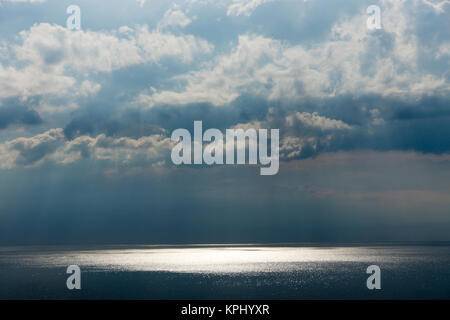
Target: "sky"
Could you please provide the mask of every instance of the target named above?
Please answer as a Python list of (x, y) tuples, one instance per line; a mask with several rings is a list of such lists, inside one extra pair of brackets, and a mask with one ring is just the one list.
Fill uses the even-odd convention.
[[(0, 0), (0, 245), (39, 244), (283, 242), (306, 241), (450, 241), (450, 0), (347, 0), (343, 1), (305, 0), (188, 0), (180, 1), (146, 0)], [(203, 121), (203, 128), (263, 128), (280, 130), (280, 170), (275, 176), (260, 176), (257, 165), (175, 166), (170, 157), (172, 148), (171, 133), (179, 127), (192, 131), (195, 119)], [(66, 23), (69, 5), (81, 7), (81, 30), (68, 30)], [(367, 27), (369, 5), (381, 7), (381, 28), (372, 30)]]

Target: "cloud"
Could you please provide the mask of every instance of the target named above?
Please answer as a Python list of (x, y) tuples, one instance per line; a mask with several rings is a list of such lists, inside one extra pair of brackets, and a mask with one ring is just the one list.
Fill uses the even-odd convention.
[(43, 73), (41, 69), (34, 66), (29, 66), (22, 69), (17, 69), (13, 67), (4, 67), (0, 64), (0, 98), (19, 97), (26, 98), (31, 96), (46, 95), (63, 95), (76, 85), (76, 80), (72, 77), (59, 74), (47, 73)]
[(85, 80), (81, 83), (80, 88), (80, 95), (84, 96), (88, 96), (96, 93), (100, 90), (101, 86), (99, 84), (95, 83), (92, 82), (88, 80)]
[(317, 112), (311, 113), (303, 112), (301, 113), (297, 112), (287, 117), (286, 120), (287, 125), (291, 127), (296, 126), (296, 122), (299, 122), (305, 125), (310, 127), (317, 128), (325, 130), (348, 130), (352, 127), (342, 121), (328, 118), (320, 116)]
[(56, 151), (59, 146), (63, 143), (64, 139), (63, 131), (60, 129), (52, 129), (43, 133), (30, 138), (22, 137), (0, 144), (0, 155), (1, 163), (0, 168), (9, 169), (18, 166), (28, 166), (42, 163), (45, 158)]
[(177, 36), (170, 33), (164, 33), (157, 31), (151, 31), (145, 26), (140, 26), (134, 29), (128, 27), (128, 32), (123, 36), (123, 27), (120, 29), (122, 36), (118, 36), (117, 32), (106, 33), (81, 30), (74, 32), (60, 26), (44, 23), (32, 26), (29, 30), (20, 32), (22, 44), (13, 46), (18, 60), (28, 62), (45, 70), (53, 70), (57, 71), (68, 70), (84, 73), (91, 71), (98, 72), (108, 72), (134, 65), (145, 63), (157, 63), (164, 57), (175, 57), (185, 62), (190, 62), (196, 54), (211, 52), (212, 46), (205, 41), (190, 35)]
[[(29, 166), (42, 164), (46, 160), (50, 160), (55, 163), (66, 164), (89, 158), (99, 160), (107, 160), (124, 165), (139, 166), (145, 164), (153, 164), (157, 162), (166, 165), (170, 165), (170, 161), (167, 162), (173, 144), (162, 129), (157, 133), (139, 138), (119, 137), (114, 137), (103, 134), (92, 136), (85, 134), (96, 132), (92, 129), (80, 131), (80, 125), (76, 129), (68, 128), (64, 129), (53, 129), (39, 135), (29, 138), (19, 138), (2, 144), (4, 163), (3, 168), (10, 168), (19, 165)], [(341, 121), (321, 116), (316, 113), (295, 112), (280, 119), (271, 108), (265, 120), (234, 124), (233, 128), (282, 128), (283, 137), (281, 141), (280, 152), (282, 160), (289, 161), (294, 159), (310, 157), (322, 152), (335, 149), (331, 144), (343, 134), (349, 134), (353, 130), (351, 126)], [(73, 140), (66, 140), (67, 136)], [(74, 135), (74, 130), (79, 133)]]
[(142, 64), (157, 64), (163, 58), (172, 57), (184, 63), (191, 62), (196, 55), (209, 53), (214, 49), (209, 43), (190, 35), (183, 35), (177, 36), (170, 33), (155, 31), (149, 31), (147, 26), (140, 26), (135, 29), (127, 28), (126, 33), (123, 27), (117, 32), (98, 32), (81, 30), (74, 32), (60, 26), (46, 23), (34, 24), (29, 30), (20, 32), (21, 44), (8, 44), (14, 53), (9, 58), (9, 66), (0, 65), (0, 98), (19, 96), (25, 98), (38, 95), (64, 95), (69, 91), (83, 96), (98, 92), (99, 85), (87, 80), (82, 80), (77, 84), (77, 79), (84, 78), (100, 72), (106, 73), (132, 66)]
[(150, 91), (142, 93), (137, 101), (147, 107), (172, 104), (177, 105), (193, 103), (210, 103), (217, 106), (224, 105), (245, 94), (257, 95), (275, 101), (283, 100), (298, 101), (307, 98), (323, 98), (350, 95), (358, 96), (373, 94), (388, 97), (435, 95), (446, 96), (450, 91), (448, 77), (443, 70), (429, 67), (439, 59), (441, 65), (449, 64), (450, 56), (446, 55), (447, 49), (444, 45), (436, 52), (429, 54), (424, 53), (416, 33), (413, 15), (405, 2), (387, 2), (383, 3), (383, 29), (375, 31), (368, 30), (364, 27), (367, 17), (365, 12), (351, 16), (344, 16), (332, 27), (326, 40), (312, 45), (292, 45), (286, 42), (255, 34), (240, 35), (236, 45), (229, 53), (216, 57), (215, 61), (207, 64), (203, 69), (176, 76), (172, 80), (177, 83), (185, 83), (184, 87), (177, 86), (170, 89), (160, 89), (152, 87)]
[(312, 113), (302, 112), (295, 112), (287, 116), (286, 115), (284, 129), (285, 134), (280, 144), (280, 156), (282, 160), (288, 161), (293, 159), (306, 158), (317, 155), (322, 152), (330, 151), (336, 149), (333, 145), (338, 138), (351, 134), (352, 127), (340, 120), (336, 120), (321, 116), (316, 112)]
[(265, 3), (271, 2), (275, 0), (233, 0), (231, 5), (229, 5), (227, 11), (227, 15), (233, 15), (238, 16), (242, 15), (246, 16), (250, 16), (253, 11), (259, 6)]
[(229, 103), (247, 91), (259, 90), (264, 95), (264, 79), (259, 75), (265, 71), (260, 65), (260, 61), (265, 58), (269, 61), (273, 60), (280, 50), (280, 43), (260, 36), (249, 36), (245, 35), (239, 37), (238, 45), (230, 55), (222, 56), (218, 57), (213, 65), (214, 67), (192, 72), (188, 74), (175, 77), (175, 79), (185, 81), (187, 84), (183, 90), (179, 91), (166, 90), (160, 91), (153, 89), (152, 95), (142, 94), (138, 101), (150, 107), (160, 104), (173, 104), (180, 105), (194, 103), (210, 103), (214, 105), (221, 105)]
[(183, 28), (190, 24), (192, 20), (184, 14), (184, 12), (179, 9), (175, 7), (168, 10), (167, 10), (162, 19), (158, 24), (158, 29), (163, 29), (169, 27), (179, 27)]
[(81, 136), (71, 140), (66, 140), (63, 129), (58, 128), (49, 130), (41, 134), (28, 138), (23, 137), (8, 141), (0, 144), (0, 168), (5, 169), (10, 169), (19, 166), (23, 166), (27, 167), (40, 165), (47, 161), (52, 162), (56, 164), (65, 165), (79, 161), (83, 159), (95, 159), (107, 163), (124, 167), (147, 166), (160, 166), (166, 163), (170, 155), (170, 151), (173, 144), (168, 137), (160, 135), (154, 135), (135, 139), (123, 137), (119, 138), (115, 138), (107, 137), (103, 134), (94, 137), (86, 136)]
[[(445, 68), (436, 68), (450, 63), (448, 46), (446, 41), (430, 42), (425, 47), (413, 14), (419, 7), (437, 19), (443, 15), (419, 0), (408, 7), (405, 2), (382, 1), (383, 30), (371, 31), (365, 28), (367, 16), (365, 10), (336, 16), (327, 36), (312, 42), (294, 43), (254, 33), (236, 35), (236, 41), (216, 51), (210, 43), (195, 35), (183, 35), (180, 27), (175, 34), (162, 30), (169, 26), (182, 27), (194, 22), (185, 16), (187, 9), (176, 6), (167, 9), (157, 28), (151, 31), (147, 26), (123, 26), (109, 32), (84, 30), (73, 32), (52, 24), (38, 24), (20, 33), (19, 43), (8, 46), (7, 54), (15, 58), (4, 68), (0, 96), (25, 98), (36, 95), (57, 95), (68, 99), (67, 110), (79, 109), (68, 118), (63, 133), (70, 139), (86, 136), (130, 137), (134, 139), (192, 125), (193, 120), (203, 119), (207, 123), (223, 129), (237, 125), (256, 125), (281, 129), (282, 157), (287, 160), (309, 157), (324, 152), (360, 149), (390, 150), (394, 149), (441, 153), (449, 150), (448, 143), (437, 143), (437, 137), (446, 132), (447, 116), (444, 105), (450, 94), (448, 74)], [(233, 14), (243, 14), (263, 2), (235, 1)], [(152, 76), (143, 75), (130, 67), (143, 65), (160, 66), (160, 73)], [(100, 83), (106, 73), (113, 73), (114, 85)], [(180, 64), (163, 65), (167, 58)], [(43, 108), (50, 111), (52, 104), (45, 101)], [(135, 81), (139, 86), (125, 85), (128, 80)], [(107, 96), (89, 99), (100, 93)], [(148, 80), (147, 90), (141, 91)], [(209, 55), (220, 51), (216, 57)], [(168, 76), (169, 68), (174, 76)]]
[(42, 119), (38, 112), (29, 107), (25, 106), (21, 103), (16, 101), (10, 100), (6, 100), (0, 107), (0, 129), (4, 129), (10, 126), (15, 124), (24, 125), (37, 125), (42, 123)]
[(236, 126), (243, 129), (274, 128), (280, 129), (281, 136), (280, 147), (280, 160), (285, 161), (290, 161), (296, 159), (309, 158), (321, 153), (339, 150), (342, 146), (335, 144), (341, 139), (350, 140), (352, 136), (357, 130), (343, 121), (320, 116), (317, 112), (310, 113), (306, 112), (289, 112), (285, 115), (279, 114), (274, 108), (268, 110), (267, 117), (263, 120), (240, 124)]
[(422, 0), (424, 4), (425, 4), (433, 8), (438, 14), (445, 12), (444, 7), (446, 6), (450, 6), (450, 1), (448, 0), (443, 0), (438, 2), (434, 2), (429, 0)]

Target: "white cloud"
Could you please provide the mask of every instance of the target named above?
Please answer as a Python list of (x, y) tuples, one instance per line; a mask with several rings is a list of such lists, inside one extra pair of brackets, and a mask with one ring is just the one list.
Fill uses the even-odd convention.
[(149, 31), (146, 26), (139, 26), (133, 33), (131, 28), (120, 27), (119, 32), (123, 34), (125, 30), (130, 35), (126, 37), (119, 37), (113, 33), (95, 32), (82, 30), (74, 32), (60, 26), (44, 23), (31, 26), (30, 30), (21, 32), (22, 44), (13, 46), (18, 60), (29, 62), (40, 67), (45, 70), (56, 70), (67, 69), (82, 72), (96, 71), (101, 72), (108, 72), (129, 66), (144, 63), (157, 63), (162, 57), (173, 56), (187, 62), (191, 61), (194, 55), (198, 53), (209, 53), (213, 47), (205, 41), (190, 35), (176, 36), (170, 33), (164, 33), (157, 31)]
[(328, 118), (320, 115), (316, 112), (311, 113), (305, 112), (292, 112), (284, 117), (279, 117), (274, 109), (270, 108), (266, 118), (262, 120), (245, 123), (240, 123), (232, 127), (246, 130), (250, 129), (271, 128), (279, 128), (282, 136), (280, 142), (280, 159), (283, 161), (288, 161), (304, 157), (309, 157), (324, 151), (331, 150), (336, 137), (342, 137), (347, 134), (353, 133), (354, 127), (340, 120)]
[[(367, 94), (377, 94), (383, 96), (420, 96), (424, 94), (434, 94), (449, 93), (450, 85), (446, 79), (424, 69), (419, 66), (419, 46), (413, 21), (414, 17), (409, 16), (405, 7), (411, 3), (402, 1), (383, 1), (383, 29), (375, 32), (365, 29), (367, 16), (364, 11), (359, 15), (343, 18), (334, 25), (326, 41), (307, 46), (297, 45), (289, 45), (281, 41), (257, 35), (239, 35), (237, 46), (228, 54), (217, 57), (215, 61), (206, 65), (203, 69), (175, 77), (174, 80), (180, 80), (186, 84), (184, 88), (159, 90), (155, 88), (139, 97), (138, 101), (148, 107), (160, 104), (172, 104), (183, 105), (191, 103), (210, 103), (214, 105), (222, 105), (228, 103), (243, 94), (248, 93), (272, 100), (282, 99), (295, 101), (307, 97), (332, 97), (349, 94), (355, 96)], [(443, 46), (437, 55), (442, 56), (446, 54), (447, 48)]]
[(165, 162), (170, 154), (170, 151), (173, 145), (169, 138), (159, 135), (146, 136), (138, 139), (134, 139), (126, 137), (116, 138), (112, 138), (101, 134), (96, 137), (82, 136), (66, 143), (53, 154), (51, 158), (59, 163), (66, 164), (74, 162), (84, 158), (93, 158), (99, 160), (106, 160), (122, 166), (140, 166)]
[(230, 4), (227, 10), (227, 15), (234, 15), (239, 16), (241, 15), (250, 16), (253, 11), (259, 6), (265, 3), (271, 2), (275, 0), (233, 0), (231, 6)]
[(444, 6), (449, 5), (450, 5), (450, 1), (449, 0), (435, 1), (426, 0), (422, 0), (423, 3), (430, 6), (439, 14), (445, 12), (444, 7)]
[(175, 8), (170, 8), (172, 9), (167, 10), (164, 15), (162, 19), (158, 24), (158, 28), (163, 29), (171, 26), (184, 28), (192, 22), (192, 20), (184, 14), (184, 12), (179, 9)]
[(286, 123), (288, 127), (292, 127), (297, 125), (297, 121), (307, 126), (312, 127), (318, 128), (324, 130), (350, 130), (351, 126), (342, 121), (328, 118), (321, 116), (316, 112), (312, 113), (302, 112), (295, 112), (295, 113), (286, 117)]
[(436, 59), (438, 59), (444, 56), (449, 56), (450, 58), (450, 42), (445, 42), (447, 43), (444, 43), (440, 46), (438, 51), (435, 54)]
[(142, 137), (138, 139), (134, 139), (126, 137), (116, 138), (108, 137), (102, 134), (95, 137), (85, 136), (80, 136), (73, 140), (66, 140), (62, 128), (57, 128), (29, 138), (22, 137), (0, 144), (0, 168), (5, 169), (9, 169), (19, 166), (23, 166), (27, 167), (39, 165), (47, 161), (63, 165), (75, 162), (85, 158), (107, 161), (116, 165), (125, 166), (139, 166), (161, 164), (167, 160), (173, 145), (169, 138), (159, 135), (154, 135)]
[(20, 165), (25, 166), (40, 164), (45, 160), (48, 155), (54, 153), (59, 146), (64, 143), (64, 135), (62, 129), (52, 129), (48, 131), (30, 138), (22, 137), (0, 144), (0, 168), (7, 169), (13, 168)]
[(280, 145), (279, 151), (281, 160), (291, 160), (300, 158), (302, 152), (305, 147), (309, 147), (315, 153), (317, 150), (317, 137), (305, 137), (287, 136), (282, 139)]
[(101, 87), (99, 84), (95, 83), (92, 82), (88, 80), (84, 80), (81, 84), (79, 93), (83, 96), (87, 96), (95, 94), (99, 91)]
[(141, 55), (145, 62), (156, 63), (163, 57), (175, 57), (186, 63), (192, 62), (196, 55), (208, 54), (212, 52), (214, 48), (213, 45), (204, 40), (195, 37), (191, 35), (186, 35), (176, 36), (170, 33), (166, 33), (157, 31), (150, 31), (145, 27), (141, 27), (137, 29), (135, 37), (137, 46), (139, 47), (142, 53)]
[(0, 64), (0, 97), (19, 96), (23, 98), (35, 95), (44, 95), (48, 94), (65, 95), (69, 90), (82, 95), (98, 92), (99, 86), (82, 80), (77, 87), (76, 77), (86, 78), (93, 72), (108, 72), (134, 65), (146, 63), (157, 63), (164, 57), (173, 57), (187, 63), (192, 61), (195, 55), (209, 53), (213, 50), (213, 46), (207, 42), (190, 35), (177, 36), (170, 33), (157, 31), (149, 31), (146, 26), (141, 26), (134, 29), (122, 27), (116, 32), (70, 31), (63, 27), (46, 23), (40, 23), (32, 26), (29, 30), (20, 32), (21, 43), (7, 46), (3, 43), (1, 52), (14, 52), (9, 57), (9, 66), (5, 67)]
[(64, 94), (77, 83), (73, 77), (65, 76), (60, 74), (46, 73), (39, 68), (33, 66), (29, 66), (22, 69), (17, 69), (13, 67), (4, 67), (0, 65), (0, 97), (2, 98), (20, 96), (18, 97), (26, 98), (31, 96), (51, 94), (58, 95)]
[(240, 93), (253, 85), (260, 86), (263, 79), (257, 75), (265, 71), (259, 68), (261, 58), (265, 57), (272, 62), (280, 51), (280, 43), (260, 36), (250, 36), (244, 35), (239, 37), (239, 42), (237, 46), (230, 55), (220, 56), (216, 60), (212, 65), (213, 67), (189, 73), (175, 78), (179, 80), (183, 80), (187, 82), (187, 86), (180, 92), (166, 90), (164, 91), (156, 91), (150, 96), (144, 94), (140, 96), (140, 102), (144, 103), (151, 107), (157, 104), (183, 104), (209, 102), (215, 105), (219, 105), (227, 103), (238, 97)]

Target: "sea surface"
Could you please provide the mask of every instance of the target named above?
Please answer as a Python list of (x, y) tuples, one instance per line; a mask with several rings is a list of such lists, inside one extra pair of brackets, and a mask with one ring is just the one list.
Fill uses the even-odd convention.
[[(205, 245), (159, 246), (47, 247), (0, 247), (0, 299), (450, 299), (450, 243), (440, 244), (386, 244), (368, 245), (360, 244), (328, 245), (294, 244), (272, 245)], [(78, 265), (81, 270), (81, 290), (67, 290), (66, 281), (69, 276), (66, 272), (68, 265)], [(370, 264), (381, 267), (381, 290), (368, 290), (366, 284), (369, 275), (365, 271)]]

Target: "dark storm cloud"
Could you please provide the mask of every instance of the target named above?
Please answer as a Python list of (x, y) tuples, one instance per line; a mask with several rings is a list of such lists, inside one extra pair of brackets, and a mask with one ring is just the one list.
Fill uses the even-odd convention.
[(176, 128), (192, 128), (194, 120), (202, 120), (205, 127), (211, 127), (225, 129), (235, 124), (264, 119), (269, 108), (274, 104), (256, 96), (243, 95), (229, 105), (221, 107), (216, 107), (206, 103), (190, 104), (186, 106), (178, 106), (170, 105), (158, 106), (149, 110), (133, 108), (122, 110), (109, 103), (110, 100), (88, 105), (74, 115), (72, 120), (64, 127), (64, 132), (69, 139), (82, 135), (104, 133), (110, 136), (127, 136), (135, 138), (156, 133), (169, 133)]
[(445, 138), (450, 135), (450, 99), (425, 97), (415, 101), (407, 102), (401, 99), (387, 99), (373, 96), (358, 98), (344, 97), (340, 99), (318, 102), (319, 108), (312, 106), (303, 108), (311, 112), (317, 112), (323, 116), (342, 121), (352, 126), (352, 130), (329, 130), (317, 129), (313, 131), (307, 131), (301, 126), (291, 129), (290, 135), (316, 138), (318, 143), (313, 154), (309, 152), (300, 157), (302, 158), (324, 152), (344, 150), (345, 151), (371, 149), (381, 151), (398, 150), (442, 154), (450, 151), (450, 140)]
[(13, 99), (8, 99), (0, 103), (0, 129), (4, 129), (11, 125), (22, 125), (31, 126), (40, 124), (43, 122), (38, 112), (27, 106)]
[[(450, 140), (442, 138), (450, 135), (450, 98), (425, 97), (408, 101), (404, 99), (387, 98), (375, 95), (360, 97), (347, 96), (325, 99), (307, 99), (295, 105), (281, 101), (269, 101), (253, 96), (243, 95), (228, 105), (219, 107), (206, 104), (193, 104), (185, 106), (158, 106), (146, 111), (131, 108), (125, 112), (112, 108), (107, 111), (103, 108), (99, 114), (89, 108), (69, 122), (64, 131), (69, 140), (81, 135), (96, 135), (102, 133), (115, 137), (126, 136), (137, 138), (157, 133), (168, 135), (176, 128), (186, 128), (191, 131), (194, 120), (202, 120), (205, 128), (217, 128), (224, 130), (233, 126), (258, 121), (268, 128), (279, 128), (281, 137), (302, 137), (305, 144), (298, 158), (306, 158), (325, 152), (345, 151), (371, 149), (383, 151), (394, 150), (410, 150), (427, 153), (444, 153), (450, 151)], [(315, 114), (323, 121), (337, 121), (342, 123), (328, 127), (312, 124), (305, 121), (296, 121), (294, 125), (287, 125), (287, 118), (294, 116), (298, 113)], [(352, 130), (345, 129), (348, 125)]]

